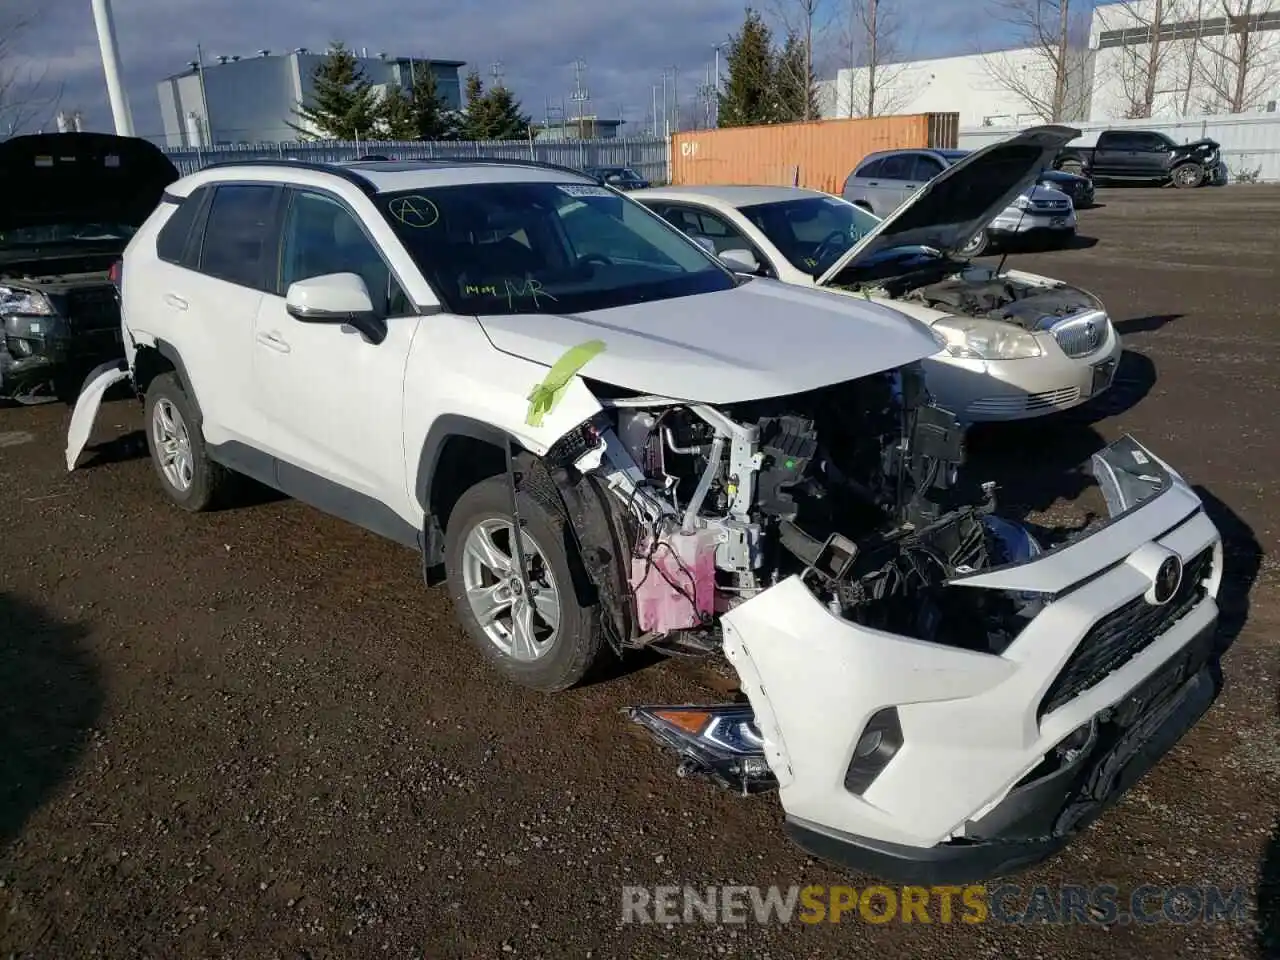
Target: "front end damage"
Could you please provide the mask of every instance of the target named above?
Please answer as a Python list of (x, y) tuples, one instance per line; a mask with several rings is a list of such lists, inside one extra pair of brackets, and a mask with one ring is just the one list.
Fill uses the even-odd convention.
[(792, 837), (813, 853), (890, 879), (940, 882), (977, 880), (1045, 859), (1119, 795), (1194, 723), (1217, 693), (1213, 642), (1221, 553), (1219, 537), (1191, 489), (1156, 457), (1127, 437), (1096, 455), (1092, 465), (1112, 516), (1082, 531), (1037, 536), (998, 515), (991, 484), (970, 491), (960, 481), (962, 433), (951, 415), (931, 405), (918, 364), (797, 395), (714, 406), (641, 395), (593, 382), (602, 412), (560, 438), (540, 461), (560, 491), (587, 571), (598, 590), (615, 647), (724, 658), (738, 674), (742, 698), (722, 705), (636, 706), (630, 714), (678, 756), (680, 775), (700, 774), (743, 794), (778, 791)]

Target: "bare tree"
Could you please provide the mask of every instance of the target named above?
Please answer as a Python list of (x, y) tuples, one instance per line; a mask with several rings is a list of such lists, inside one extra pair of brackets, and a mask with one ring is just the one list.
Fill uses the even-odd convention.
[[(803, 76), (811, 78), (815, 75), (815, 58), (814, 41), (815, 33), (824, 33), (828, 20), (824, 0), (772, 0), (772, 11), (781, 23), (784, 34), (794, 36), (803, 44), (804, 60)], [(815, 119), (813, 105), (806, 102), (803, 112), (803, 120)]]
[(32, 10), (6, 13), (0, 21), (0, 139), (21, 133), (33, 120), (49, 114), (55, 107), (61, 95), (61, 86), (48, 83), (48, 69), (33, 66), (17, 53), (17, 45), (22, 33), (32, 26), (35, 15)]
[(1122, 0), (1101, 8), (1104, 26), (1110, 29), (1122, 29), (1136, 35), (1143, 41), (1118, 47), (1119, 61), (1117, 72), (1124, 99), (1124, 115), (1129, 118), (1150, 118), (1153, 114), (1157, 96), (1165, 91), (1161, 84), (1167, 66), (1176, 51), (1176, 46), (1165, 37), (1168, 27), (1179, 20), (1174, 0)]
[(907, 69), (904, 60), (903, 25), (899, 10), (893, 0), (850, 0), (843, 38), (846, 51), (846, 65), (849, 71), (846, 110), (849, 117), (870, 117), (891, 114), (905, 107), (914, 98), (915, 90), (900, 82)]
[(1256, 106), (1280, 79), (1280, 44), (1273, 41), (1261, 31), (1263, 13), (1268, 5), (1258, 0), (1219, 0), (1219, 14), (1226, 22), (1226, 36), (1207, 38), (1203, 43), (1204, 55), (1201, 61), (1201, 77), (1219, 107), (1230, 113), (1239, 113)]
[[(1175, 90), (1179, 99), (1180, 115), (1185, 116), (1189, 114), (1192, 98), (1201, 72), (1202, 38), (1198, 28), (1194, 35), (1175, 42), (1174, 47), (1176, 51), (1175, 61), (1178, 80)], [(1202, 24), (1208, 0), (1182, 0), (1178, 18), (1184, 22), (1190, 21), (1196, 24)]]
[(1030, 111), (1051, 122), (1073, 121), (1080, 118), (1088, 104), (1090, 93), (1089, 61), (1086, 41), (1092, 0), (991, 0), (991, 14), (1014, 29), (1022, 47), (1034, 50), (1033, 65), (1039, 69), (1028, 69), (1025, 61), (1006, 52), (984, 54), (984, 67), (994, 83), (1023, 102)]

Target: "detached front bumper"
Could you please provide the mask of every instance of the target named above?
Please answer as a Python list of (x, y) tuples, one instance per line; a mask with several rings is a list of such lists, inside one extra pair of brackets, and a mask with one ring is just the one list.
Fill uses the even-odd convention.
[[(1114, 516), (1090, 535), (1030, 560), (957, 578), (948, 589), (990, 589), (1043, 596), (1044, 607), (1001, 654), (967, 651), (864, 628), (830, 613), (795, 576), (724, 614), (724, 649), (753, 708), (765, 759), (776, 778), (790, 833), (803, 848), (886, 879), (933, 883), (973, 881), (1033, 864), (1051, 855), (1123, 793), (1179, 739), (1216, 697), (1215, 631), (1222, 555), (1220, 537), (1190, 488), (1150, 453), (1126, 438), (1094, 460)], [(864, 776), (867, 733), (887, 710), (894, 715), (891, 747), (869, 778)], [(1186, 574), (1159, 604), (1150, 599), (1168, 560)]]
[(998, 804), (969, 827), (974, 837), (921, 848), (837, 832), (788, 816), (785, 829), (794, 842), (810, 854), (839, 864), (852, 871), (896, 882), (931, 885), (972, 883), (1030, 868), (1059, 852), (1072, 838), (1113, 804), (1169, 751), (1212, 705), (1220, 689), (1220, 677), (1212, 660), (1216, 639), (1216, 618), (1181, 652), (1142, 687), (1108, 712), (1112, 719), (1090, 721), (1086, 733), (1091, 748), (1082, 750), (1067, 763), (1020, 783)]

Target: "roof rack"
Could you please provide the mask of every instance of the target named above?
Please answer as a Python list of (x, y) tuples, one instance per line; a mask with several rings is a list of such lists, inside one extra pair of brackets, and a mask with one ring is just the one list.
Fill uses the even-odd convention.
[[(277, 158), (252, 159), (219, 161), (206, 165), (202, 170), (223, 169), (252, 166), (263, 166), (309, 170), (336, 175), (354, 184), (367, 194), (377, 193), (375, 185), (350, 164), (363, 162), (373, 164), (387, 161), (350, 161), (346, 163)], [(426, 166), (461, 166), (476, 165), (517, 166), (557, 171), (601, 183), (603, 180), (579, 169), (559, 164), (536, 160), (487, 157), (433, 157), (391, 161), (396, 163), (419, 164)]]

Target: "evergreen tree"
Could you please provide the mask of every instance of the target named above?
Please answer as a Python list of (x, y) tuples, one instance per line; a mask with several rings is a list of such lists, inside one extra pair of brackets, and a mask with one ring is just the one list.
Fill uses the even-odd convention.
[(334, 42), (326, 58), (317, 66), (313, 76), (313, 91), (309, 102), (294, 111), (301, 123), (288, 125), (308, 139), (323, 138), (354, 140), (376, 136), (380, 118), (380, 104), (355, 55), (340, 42)]
[(420, 67), (415, 65), (413, 69), (413, 87), (412, 106), (416, 139), (427, 141), (453, 140), (456, 134), (454, 118), (439, 90), (435, 74), (428, 63)]
[(381, 122), (381, 132), (387, 139), (399, 141), (420, 139), (414, 103), (399, 85), (393, 84), (388, 86), (379, 104), (379, 118)]
[(521, 112), (521, 106), (509, 88), (502, 85), (486, 92), (478, 71), (472, 70), (465, 80), (466, 105), (461, 134), (464, 140), (478, 140), (522, 139), (527, 136), (531, 118)]
[(528, 137), (531, 117), (522, 112), (520, 103), (507, 86), (500, 86), (488, 92), (488, 123), (486, 139), (502, 140), (523, 139)]
[(803, 38), (794, 32), (789, 32), (774, 68), (776, 114), (774, 119), (779, 122), (794, 122), (819, 116), (817, 81), (811, 72)]
[(760, 14), (752, 8), (747, 8), (744, 21), (738, 33), (731, 38), (727, 59), (727, 77), (723, 91), (719, 97), (719, 127), (740, 126), (772, 122), (777, 117), (776, 92), (771, 32)]

